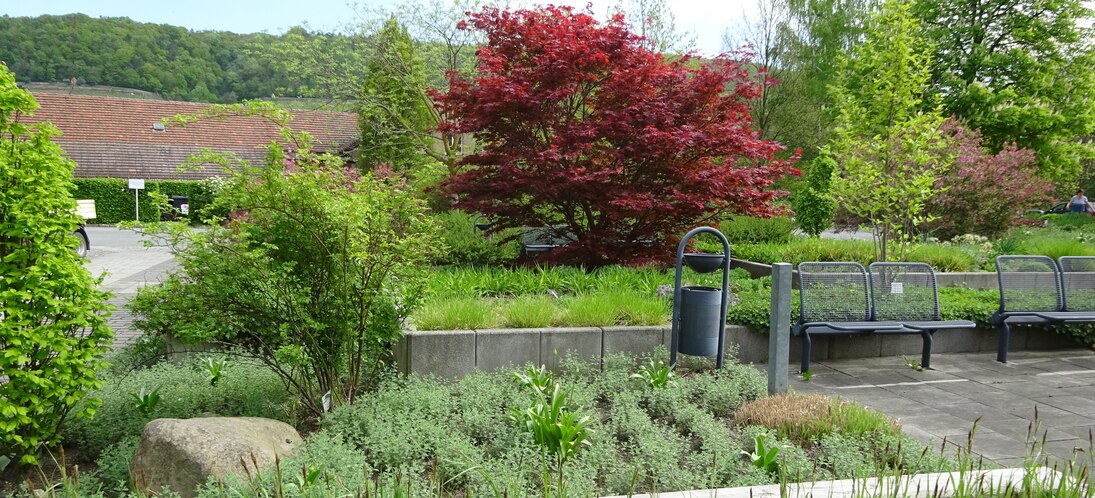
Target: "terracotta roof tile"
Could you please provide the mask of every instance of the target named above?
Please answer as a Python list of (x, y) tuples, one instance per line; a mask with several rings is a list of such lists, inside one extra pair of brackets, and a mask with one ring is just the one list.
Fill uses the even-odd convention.
[[(34, 95), (41, 108), (31, 116), (22, 116), (21, 121), (28, 123), (50, 121), (64, 134), (56, 140), (77, 164), (76, 177), (146, 178), (151, 179), (202, 178), (217, 174), (220, 170), (210, 167), (201, 171), (180, 173), (176, 169), (191, 154), (206, 148), (231, 152), (254, 163), (260, 162), (266, 145), (279, 137), (277, 127), (260, 117), (233, 116), (222, 119), (208, 119), (184, 126), (168, 124), (165, 131), (154, 131), (153, 124), (178, 114), (194, 114), (208, 108), (210, 104), (44, 93)], [(294, 117), (290, 125), (293, 129), (311, 133), (317, 150), (332, 150), (355, 141), (358, 135), (356, 114), (347, 112), (293, 111)]]

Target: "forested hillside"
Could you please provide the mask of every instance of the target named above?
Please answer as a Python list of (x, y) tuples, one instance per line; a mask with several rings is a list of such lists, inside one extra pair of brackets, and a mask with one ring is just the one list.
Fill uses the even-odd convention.
[[(308, 81), (300, 81), (301, 76), (276, 71), (270, 60), (273, 48), (290, 35), (310, 38), (318, 36), (297, 27), (285, 35), (250, 34), (210, 31), (194, 32), (178, 26), (141, 23), (124, 18), (92, 18), (80, 13), (62, 16), (16, 17), (0, 16), (0, 61), (6, 62), (19, 81), (66, 82), (76, 76), (80, 85), (108, 85), (138, 89), (157, 93), (168, 99), (207, 102), (232, 102), (243, 99), (269, 97), (281, 89), (311, 87)], [(325, 37), (336, 42), (346, 37)]]

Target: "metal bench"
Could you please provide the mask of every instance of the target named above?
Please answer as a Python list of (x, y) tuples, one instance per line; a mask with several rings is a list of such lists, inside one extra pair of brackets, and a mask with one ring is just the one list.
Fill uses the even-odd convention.
[(1011, 325), (1027, 325), (1081, 323), (1095, 322), (1095, 257), (1061, 257), (1058, 263), (1046, 256), (1006, 255), (996, 257), (997, 272), (1000, 294), (1000, 308), (991, 318), (998, 330), (998, 350), (997, 361), (1006, 363), (1009, 346)]
[(872, 263), (869, 274), (860, 264), (852, 262), (805, 262), (798, 265), (800, 281), (800, 319), (793, 329), (793, 334), (802, 337), (801, 371), (809, 370), (813, 335), (919, 334), (923, 340), (921, 364), (924, 368), (930, 368), (930, 356), (934, 334), (937, 330), (971, 328), (976, 324), (966, 320), (940, 321), (939, 314), (938, 293), (934, 270), (925, 263)]

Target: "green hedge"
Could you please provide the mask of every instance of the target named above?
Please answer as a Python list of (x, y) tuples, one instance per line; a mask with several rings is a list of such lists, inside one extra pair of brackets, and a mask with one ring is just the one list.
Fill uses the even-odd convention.
[[(134, 191), (128, 188), (128, 181), (124, 179), (102, 178), (79, 178), (74, 180), (77, 189), (72, 193), (76, 199), (94, 199), (96, 204), (97, 218), (91, 221), (96, 224), (113, 224), (124, 221), (133, 221), (135, 212), (134, 201)], [(176, 180), (150, 180), (145, 182), (146, 189), (140, 192), (140, 213), (141, 221), (160, 221), (160, 207), (155, 204), (150, 193), (157, 192), (167, 195), (181, 195), (189, 197), (190, 211), (191, 215), (204, 207), (211, 197), (202, 183), (198, 181)]]

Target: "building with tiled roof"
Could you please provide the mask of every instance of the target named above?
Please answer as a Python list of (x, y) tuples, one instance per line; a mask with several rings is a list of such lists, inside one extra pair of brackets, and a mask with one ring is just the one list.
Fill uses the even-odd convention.
[[(229, 152), (254, 164), (261, 164), (267, 144), (279, 138), (278, 128), (263, 118), (255, 116), (232, 116), (221, 119), (205, 119), (183, 126), (175, 124), (160, 125), (165, 119), (177, 115), (194, 115), (208, 108), (209, 104), (155, 100), (129, 99), (56, 93), (40, 93), (33, 95), (41, 107), (32, 115), (19, 118), (24, 123), (49, 121), (63, 133), (54, 139), (77, 164), (75, 176), (86, 178), (198, 179), (221, 173), (220, 166), (209, 165), (200, 170), (180, 172), (178, 168), (191, 155), (205, 149)], [(295, 130), (308, 132), (314, 137), (314, 150), (334, 152), (355, 144), (358, 137), (357, 115), (348, 112), (310, 111), (291, 111), (294, 117), (289, 126)]]

